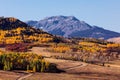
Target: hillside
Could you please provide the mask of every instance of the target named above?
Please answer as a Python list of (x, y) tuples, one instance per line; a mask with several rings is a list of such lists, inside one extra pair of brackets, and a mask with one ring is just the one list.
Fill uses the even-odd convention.
[(114, 37), (116, 38), (112, 38), (108, 39), (108, 41), (118, 43), (120, 43), (120, 37)]
[(33, 42), (38, 42), (42, 43), (52, 41), (53, 37), (52, 35), (47, 33), (48, 32), (41, 31), (43, 30), (32, 28), (34, 27), (29, 26), (25, 23), (15, 18), (11, 17), (6, 18), (2, 17), (1, 19), (0, 17), (0, 44), (10, 44), (15, 43), (28, 42), (26, 43)]
[(25, 23), (17, 19), (12, 17), (8, 17), (4, 18), (5, 17), (0, 17), (0, 29), (3, 30), (8, 30), (15, 29), (19, 27), (23, 28), (24, 26), (25, 28), (29, 26)]
[(66, 37), (87, 37), (91, 38), (89, 37), (95, 38), (110, 39), (108, 38), (119, 37), (120, 35), (120, 33), (119, 33), (112, 31), (106, 30), (102, 28), (94, 26), (92, 26), (83, 21), (78, 20), (76, 17), (72, 16), (51, 16), (53, 17), (48, 17), (39, 21), (27, 21), (26, 23), (37, 28), (42, 29), (48, 32), (49, 33), (57, 35), (60, 35)]

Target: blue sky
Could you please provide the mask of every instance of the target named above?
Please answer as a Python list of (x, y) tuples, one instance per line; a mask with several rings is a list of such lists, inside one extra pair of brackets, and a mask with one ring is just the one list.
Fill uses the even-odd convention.
[(10, 17), (8, 16), (10, 16), (18, 18), (23, 21), (32, 20), (38, 20), (42, 19), (46, 17), (60, 15), (70, 16), (74, 16), (79, 19), (79, 20), (84, 21), (90, 24), (91, 25), (96, 25), (104, 28), (107, 29), (114, 31), (120, 32), (120, 0), (0, 0), (0, 16)]

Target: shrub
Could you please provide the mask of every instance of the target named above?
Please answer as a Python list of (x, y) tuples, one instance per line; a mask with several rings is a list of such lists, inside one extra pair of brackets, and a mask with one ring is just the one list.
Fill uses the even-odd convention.
[(11, 51), (20, 52), (24, 52), (28, 51), (29, 47), (30, 48), (29, 44), (25, 43), (14, 43), (16, 44), (12, 44), (6, 45), (6, 50)]

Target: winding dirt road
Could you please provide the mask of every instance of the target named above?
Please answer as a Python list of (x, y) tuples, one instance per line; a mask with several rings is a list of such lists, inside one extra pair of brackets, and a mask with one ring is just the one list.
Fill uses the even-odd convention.
[(57, 64), (57, 67), (63, 70), (68, 70), (81, 67), (87, 66), (87, 63), (82, 62), (78, 61), (67, 60), (59, 59), (55, 59), (51, 58), (51, 56), (56, 55), (60, 55), (63, 53), (52, 53), (44, 50), (47, 48), (41, 47), (33, 47), (31, 50), (31, 52), (35, 53), (39, 55), (41, 55), (49, 58), (45, 58), (45, 60), (50, 62), (53, 63)]
[[(87, 66), (87, 63), (85, 63), (78, 61), (67, 60), (59, 59), (54, 59), (49, 57), (52, 55), (57, 55), (55, 54), (59, 55), (60, 53), (59, 54), (55, 53), (51, 53), (44, 50), (47, 48), (39, 47), (33, 47), (31, 50), (31, 52), (35, 53), (39, 55), (41, 55), (49, 58), (45, 58), (45, 60), (50, 62), (51, 63), (55, 63), (59, 69), (66, 71), (65, 72), (78, 68)], [(26, 74), (22, 76), (21, 76), (16, 80), (22, 80), (33, 75), (33, 73), (30, 73)]]
[(28, 74), (21, 76), (16, 80), (22, 80), (33, 75), (33, 73), (28, 73)]

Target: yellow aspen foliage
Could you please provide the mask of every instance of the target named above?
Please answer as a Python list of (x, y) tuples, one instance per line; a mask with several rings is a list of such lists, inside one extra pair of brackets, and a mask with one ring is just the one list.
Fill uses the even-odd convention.
[(107, 48), (112, 47), (120, 47), (120, 44), (107, 44)]

